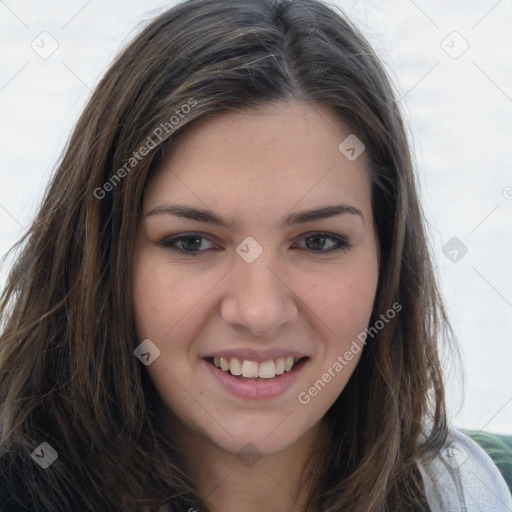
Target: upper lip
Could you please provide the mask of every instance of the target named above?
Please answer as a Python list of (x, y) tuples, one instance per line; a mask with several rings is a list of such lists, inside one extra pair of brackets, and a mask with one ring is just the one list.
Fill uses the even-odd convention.
[(276, 348), (262, 351), (258, 351), (253, 349), (238, 349), (232, 348), (225, 350), (218, 350), (205, 356), (204, 359), (207, 359), (215, 357), (236, 358), (244, 360), (248, 360), (258, 362), (262, 362), (276, 359), (289, 357), (300, 358), (309, 357), (304, 354), (296, 350), (282, 349)]

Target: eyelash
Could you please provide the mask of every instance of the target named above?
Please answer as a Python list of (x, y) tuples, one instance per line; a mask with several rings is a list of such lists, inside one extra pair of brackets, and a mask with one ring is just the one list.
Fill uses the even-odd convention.
[[(199, 233), (190, 233), (164, 239), (159, 242), (159, 245), (178, 253), (187, 256), (196, 257), (210, 249), (195, 251), (188, 251), (178, 248), (176, 244), (180, 241), (184, 239), (196, 238), (208, 240), (208, 238)], [(346, 252), (351, 248), (351, 244), (345, 239), (339, 236), (324, 232), (312, 232), (303, 235), (303, 239), (320, 237), (333, 239), (336, 245), (334, 247), (327, 250), (321, 250), (303, 249), (315, 254), (323, 254), (341, 251)]]

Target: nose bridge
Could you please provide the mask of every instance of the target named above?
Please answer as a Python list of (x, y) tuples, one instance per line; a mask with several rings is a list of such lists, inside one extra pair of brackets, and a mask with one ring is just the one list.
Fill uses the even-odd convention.
[[(223, 300), (221, 311), (224, 321), (233, 325), (243, 326), (253, 334), (270, 335), (282, 325), (291, 320), (296, 312), (292, 293), (279, 277), (279, 266), (276, 259), (269, 250), (264, 250), (252, 261), (242, 253), (236, 256), (233, 270), (230, 274), (229, 288)], [(245, 247), (241, 243), (239, 249)]]

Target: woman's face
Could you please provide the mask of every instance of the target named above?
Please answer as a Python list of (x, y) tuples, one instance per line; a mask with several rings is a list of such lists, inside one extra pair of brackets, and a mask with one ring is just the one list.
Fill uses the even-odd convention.
[[(357, 336), (368, 326), (376, 291), (378, 272), (376, 239), (371, 206), (371, 188), (365, 151), (354, 160), (361, 148), (351, 145), (352, 138), (338, 146), (351, 134), (330, 109), (295, 102), (270, 105), (255, 113), (230, 112), (199, 120), (186, 131), (165, 158), (145, 194), (134, 265), (134, 304), (139, 341), (152, 340), (144, 345), (149, 374), (165, 404), (180, 423), (218, 447), (235, 454), (249, 443), (261, 454), (275, 453), (292, 445), (316, 425), (343, 390), (359, 360), (362, 345)], [(331, 207), (315, 216), (306, 213)]]

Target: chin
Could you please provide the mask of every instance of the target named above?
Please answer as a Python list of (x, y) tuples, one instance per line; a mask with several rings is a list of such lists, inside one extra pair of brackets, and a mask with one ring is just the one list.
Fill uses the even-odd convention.
[(270, 416), (263, 418), (258, 418), (258, 414), (250, 413), (235, 423), (223, 424), (227, 430), (222, 429), (207, 433), (209, 441), (219, 448), (238, 457), (246, 455), (264, 456), (279, 453), (294, 445), (311, 429), (312, 425), (307, 425), (297, 420), (293, 412), (288, 415)]

